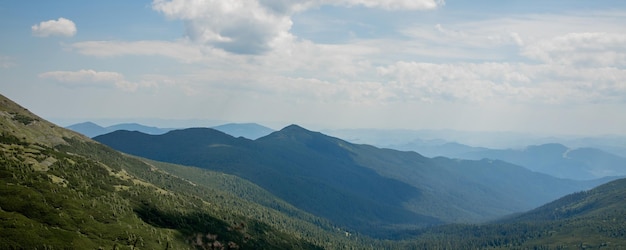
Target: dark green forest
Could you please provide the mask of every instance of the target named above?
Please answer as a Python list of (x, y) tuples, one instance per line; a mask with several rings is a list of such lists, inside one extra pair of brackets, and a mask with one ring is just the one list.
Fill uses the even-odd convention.
[[(374, 227), (362, 232), (328, 216), (319, 216), (279, 197), (263, 186), (232, 174), (199, 168), (159, 162), (124, 154), (77, 134), (47, 122), (2, 96), (0, 111), (0, 249), (592, 249), (618, 249), (626, 247), (626, 180), (617, 180), (590, 190), (571, 194), (528, 212), (510, 215), (491, 222), (442, 224), (437, 220), (430, 226), (392, 223), (385, 227)], [(340, 161), (350, 159), (334, 144), (314, 140), (305, 146), (315, 148), (319, 155), (299, 155), (280, 143), (273, 146), (282, 148), (284, 153), (276, 162), (295, 162), (300, 157), (335, 157)], [(374, 170), (358, 173), (358, 167), (341, 170), (352, 174), (361, 174), (368, 178), (389, 178), (391, 188), (413, 190), (384, 175), (374, 175)], [(356, 203), (346, 208), (347, 212), (375, 215), (376, 209), (365, 203)], [(338, 194), (333, 189), (320, 191), (316, 198), (331, 197)], [(363, 217), (362, 228), (372, 224), (369, 219), (384, 220), (385, 216)], [(307, 194), (294, 191), (294, 197), (307, 198)], [(350, 193), (343, 189), (339, 194)], [(392, 199), (402, 199), (402, 194)], [(315, 170), (334, 171), (325, 168)]]

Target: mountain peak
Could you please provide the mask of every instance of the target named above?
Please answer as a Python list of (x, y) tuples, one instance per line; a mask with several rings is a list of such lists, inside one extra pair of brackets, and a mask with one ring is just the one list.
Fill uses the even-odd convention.
[(306, 129), (300, 126), (295, 124), (290, 124), (292, 125), (289, 125), (280, 130), (280, 132), (313, 132), (311, 131)]
[(302, 139), (308, 140), (314, 138), (329, 137), (319, 132), (312, 131), (300, 126), (295, 124), (290, 124), (292, 125), (287, 126), (280, 130), (269, 135), (274, 137), (279, 138), (289, 138), (299, 140), (304, 140)]
[(87, 122), (79, 123), (68, 126), (66, 128), (90, 137), (94, 137), (98, 135), (107, 133), (108, 131), (107, 129), (95, 123), (91, 122)]

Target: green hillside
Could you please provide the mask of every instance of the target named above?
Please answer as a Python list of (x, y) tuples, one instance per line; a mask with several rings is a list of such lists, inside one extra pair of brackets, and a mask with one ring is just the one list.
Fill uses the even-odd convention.
[(568, 195), (534, 210), (491, 223), (479, 225), (448, 225), (412, 232), (413, 238), (404, 242), (403, 248), (424, 249), (444, 248), (449, 249), (622, 249), (626, 248), (626, 179), (620, 179), (600, 186), (591, 190)]
[(80, 135), (49, 123), (4, 97), (0, 98), (0, 249), (208, 249), (310, 249), (352, 247), (360, 245), (355, 239), (347, 237), (345, 232), (326, 221), (300, 211), (277, 199), (253, 184), (233, 176), (168, 164), (162, 164), (127, 156)]

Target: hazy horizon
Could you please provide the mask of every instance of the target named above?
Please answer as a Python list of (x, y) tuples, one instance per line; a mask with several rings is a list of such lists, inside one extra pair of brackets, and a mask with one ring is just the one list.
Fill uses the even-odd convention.
[(379, 1), (360, 0), (322, 1), (199, 1), (177, 0), (114, 1), (43, 1), (39, 2), (11, 1), (0, 3), (0, 28), (3, 32), (0, 50), (1, 93), (50, 121), (131, 120), (255, 122), (276, 129), (293, 123), (314, 129), (368, 128), (421, 130), (426, 129), (447, 129), (463, 131), (506, 131), (544, 135), (626, 135), (626, 14), (626, 1), (521, 1), (401, 0)]
[(367, 123), (359, 127), (336, 127), (313, 123), (298, 123), (283, 121), (236, 121), (203, 119), (177, 119), (155, 118), (57, 118), (48, 118), (42, 117), (60, 126), (65, 127), (81, 123), (90, 122), (98, 125), (102, 127), (106, 127), (123, 124), (132, 124), (134, 123), (146, 126), (168, 129), (177, 129), (197, 127), (212, 127), (227, 124), (256, 124), (276, 130), (279, 130), (290, 125), (297, 125), (312, 130), (317, 131), (366, 130), (395, 131), (452, 131), (472, 133), (504, 133), (533, 135), (540, 137), (580, 137), (578, 138), (589, 137), (618, 136), (626, 136), (626, 134), (609, 134), (611, 133), (587, 134), (555, 133), (508, 130), (469, 130), (446, 128), (421, 128), (367, 127)]

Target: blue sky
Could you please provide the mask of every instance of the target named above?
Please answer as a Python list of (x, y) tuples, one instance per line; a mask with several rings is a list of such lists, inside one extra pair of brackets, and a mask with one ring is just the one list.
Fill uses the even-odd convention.
[(163, 126), (156, 120), (214, 120), (236, 122), (257, 122), (277, 128), (294, 123), (317, 129), (330, 128), (367, 128), (446, 129), (492, 131), (515, 131), (549, 134), (626, 134), (626, 1), (569, 1), (351, 0), (297, 0), (196, 1), (182, 0), (127, 1), (75, 1), (0, 1), (0, 89), (2, 94), (17, 101), (41, 116), (61, 125), (86, 120), (119, 122), (152, 121), (154, 126)]

